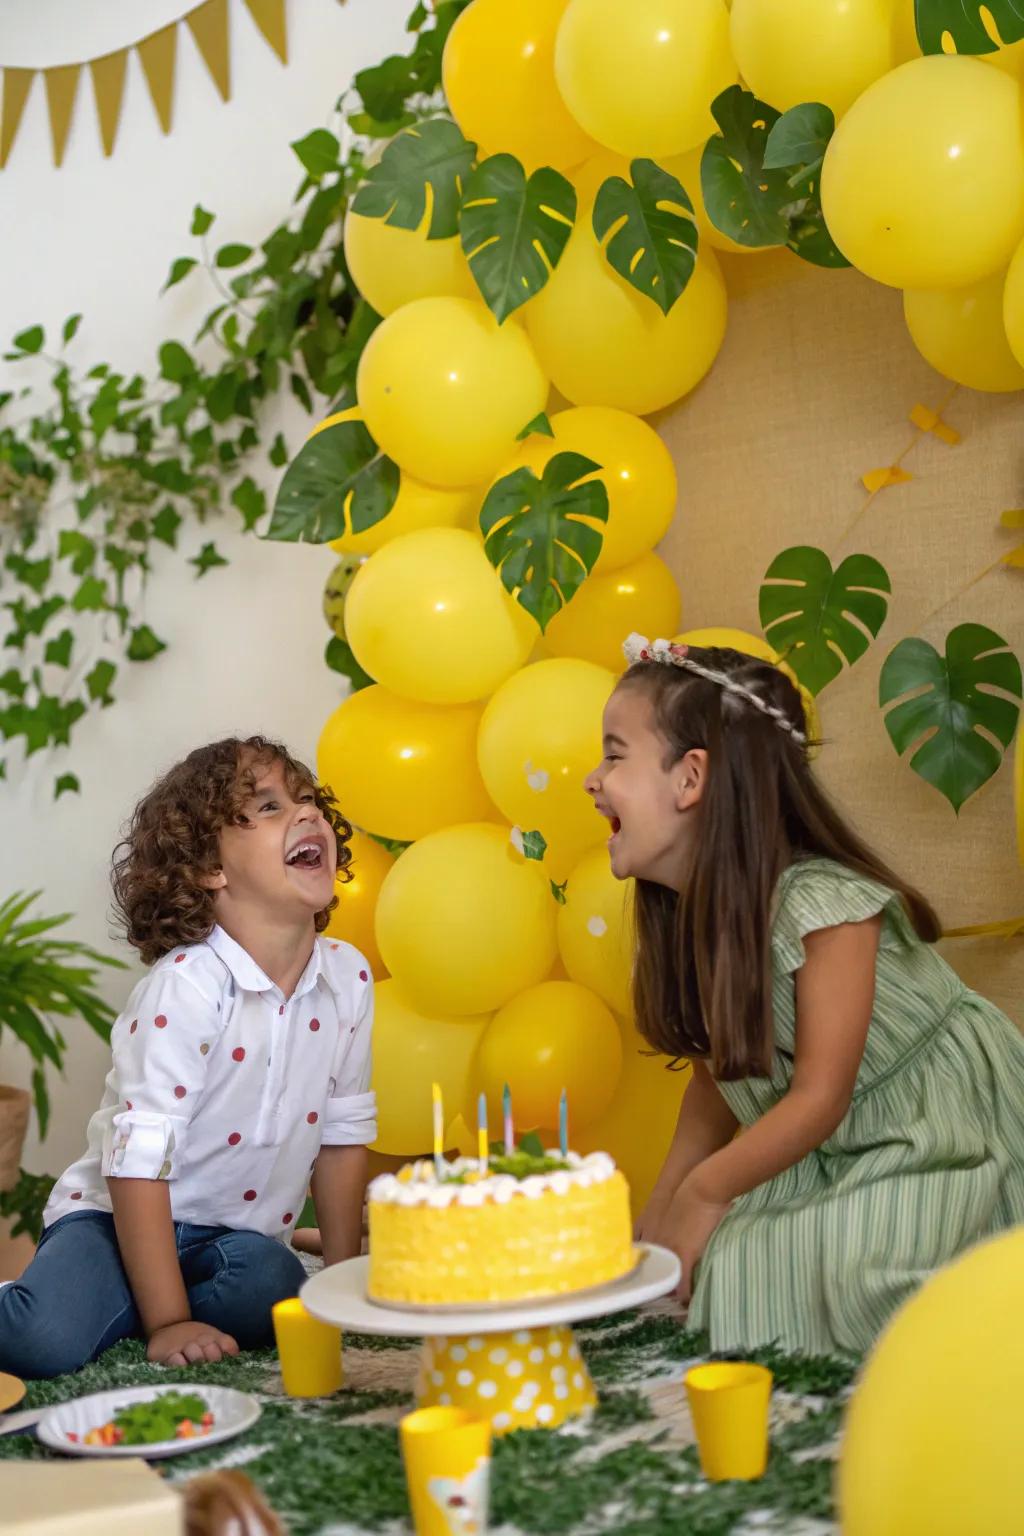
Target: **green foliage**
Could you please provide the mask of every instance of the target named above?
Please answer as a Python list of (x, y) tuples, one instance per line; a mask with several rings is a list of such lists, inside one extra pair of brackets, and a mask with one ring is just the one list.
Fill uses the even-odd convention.
[(528, 178), (521, 163), (511, 154), (496, 154), (484, 160), (465, 180), (459, 225), (460, 239), (474, 278), (486, 303), (500, 322), (542, 288), (559, 261), (572, 230), (577, 202), (575, 189), (563, 175), (549, 167), (538, 168)]
[(958, 54), (990, 54), (998, 47), (987, 30), (982, 17), (984, 11), (990, 16), (1004, 45), (1024, 39), (1024, 4), (1019, 0), (915, 0), (915, 19), (918, 38), (923, 54), (941, 54), (943, 34), (949, 32)]
[(947, 635), (943, 657), (923, 638), (907, 638), (893, 649), (882, 668), (878, 699), (882, 706), (894, 705), (885, 716), (886, 729), (900, 756), (914, 748), (909, 766), (944, 795), (955, 811), (996, 772), (1017, 728), (1022, 692), (1022, 668), (1002, 637), (980, 624), (959, 624)]
[(891, 587), (888, 574), (878, 561), (866, 555), (850, 555), (834, 570), (825, 552), (812, 547), (796, 547), (783, 551), (770, 565), (759, 595), (760, 620), (768, 640), (793, 669), (801, 683), (817, 694), (840, 673), (844, 664), (851, 665), (865, 652), (885, 621)]
[(22, 1168), (14, 1188), (8, 1191), (0, 1191), (0, 1218), (12, 1222), (10, 1234), (13, 1238), (25, 1234), (37, 1243), (42, 1231), (44, 1209), (55, 1182), (53, 1176), (47, 1174), (35, 1175)]
[(593, 209), (593, 229), (600, 243), (612, 232), (604, 252), (610, 265), (641, 293), (652, 299), (666, 315), (685, 289), (695, 267), (698, 238), (692, 202), (677, 178), (648, 159), (633, 159), (630, 168), (630, 181), (616, 175), (607, 179), (599, 189)]
[(428, 239), (453, 237), (459, 230), (459, 208), (464, 184), (472, 169), (477, 146), (466, 140), (457, 125), (449, 119), (436, 118), (403, 130), (388, 146), (378, 162), (369, 169), (351, 205), (357, 214), (384, 219), (387, 224), (410, 230), (418, 229), (430, 211)]
[(398, 466), (380, 450), (362, 421), (340, 421), (319, 431), (305, 443), (286, 471), (278, 492), (266, 538), (284, 541), (328, 542), (348, 532), (362, 533), (383, 519), (391, 510), (399, 493), (400, 473)]
[(332, 670), (347, 678), (353, 693), (373, 684), (374, 680), (359, 664), (348, 642), (342, 637), (335, 635), (326, 643), (324, 662)]

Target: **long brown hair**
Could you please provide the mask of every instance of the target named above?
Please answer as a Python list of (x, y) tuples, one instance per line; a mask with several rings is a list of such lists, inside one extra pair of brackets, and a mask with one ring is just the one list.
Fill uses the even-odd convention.
[[(635, 916), (637, 949), (633, 988), (636, 1019), (641, 1034), (658, 1051), (676, 1057), (707, 1058), (713, 1075), (723, 1081), (768, 1074), (773, 1046), (771, 931), (775, 893), (781, 873), (793, 862), (816, 856), (832, 860), (897, 892), (920, 938), (933, 943), (940, 935), (939, 919), (925, 898), (893, 872), (845, 822), (813, 776), (806, 744), (768, 715), (715, 682), (679, 667), (640, 661), (626, 672), (619, 686), (643, 690), (651, 700), (669, 764), (694, 749), (706, 750), (708, 767), (693, 855), (680, 893), (650, 881), (636, 880)], [(800, 694), (789, 677), (773, 665), (727, 648), (688, 648), (692, 661), (726, 676), (777, 710), (798, 734), (806, 730)]]
[[(337, 854), (337, 876), (344, 883), (351, 879), (349, 842), (353, 832), (327, 786), (318, 785), (312, 772), (280, 743), (261, 736), (227, 738), (196, 749), (165, 773), (137, 805), (122, 841), (114, 850), (112, 873), (115, 912), (128, 940), (148, 965), (176, 947), (198, 943), (208, 937), (215, 925), (214, 894), (202, 880), (220, 865), (219, 834), (223, 826), (237, 822), (257, 783), (257, 772), (276, 760), (281, 766), (290, 794), (308, 785), (318, 808), (334, 832)], [(336, 894), (326, 908), (315, 914), (316, 932), (323, 931), (337, 902)]]

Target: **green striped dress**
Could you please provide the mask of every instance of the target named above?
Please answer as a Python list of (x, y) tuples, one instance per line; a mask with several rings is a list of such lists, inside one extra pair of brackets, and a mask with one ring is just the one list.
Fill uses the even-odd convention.
[(816, 858), (790, 866), (780, 883), (773, 927), (775, 1050), (771, 1076), (717, 1085), (742, 1125), (751, 1125), (786, 1094), (792, 1080), (795, 1044), (795, 974), (805, 961), (802, 939), (810, 932), (883, 914), (873, 1013), (852, 1103), (835, 1134), (801, 1162), (737, 1200), (711, 1239), (698, 1271), (689, 1325), (709, 1330), (713, 1348), (735, 1350), (775, 1341), (789, 1350), (859, 1354), (868, 1348), (893, 1312), (931, 1272), (976, 1241), (1024, 1220), (1024, 1038), (995, 1006), (968, 990), (936, 951), (918, 938), (898, 898), (889, 890), (830, 861)]

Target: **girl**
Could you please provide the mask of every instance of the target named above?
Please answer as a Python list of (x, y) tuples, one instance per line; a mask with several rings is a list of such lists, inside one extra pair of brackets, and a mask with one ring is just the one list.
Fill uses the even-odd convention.
[(829, 802), (810, 771), (801, 700), (780, 669), (731, 650), (701, 650), (631, 637), (625, 648), (631, 664), (605, 710), (604, 759), (585, 786), (611, 824), (610, 855), (613, 875), (636, 879), (635, 1009), (639, 1029), (655, 1050), (694, 1061), (674, 1139), (641, 1223), (642, 1236), (674, 1248), (683, 1263), (681, 1290), (693, 1326), (709, 1329), (716, 1350), (772, 1343), (808, 1351), (862, 1353), (894, 1310), (930, 1272), (976, 1240), (1024, 1219), (1024, 1039), (995, 1007), (968, 991), (931, 946), (941, 932), (933, 908), (862, 843)]
[(375, 1100), (370, 1090), (372, 991), (368, 965), (351, 946), (317, 939), (335, 903), (335, 874), (346, 878), (351, 833), (329, 791), (279, 745), (257, 736), (199, 748), (170, 771), (140, 803), (114, 862), (114, 891), (129, 941), (152, 966), (112, 1029), (113, 1064), (101, 1106), (88, 1124), (88, 1151), (57, 1181), (44, 1215), (44, 1231), (35, 1257), (20, 1280), (0, 1290), (0, 1369), (40, 1378), (79, 1368), (122, 1337), (145, 1336), (151, 1362), (182, 1366), (273, 1343), (271, 1307), (302, 1284), (305, 1271), (288, 1244), (310, 1180), (328, 1263), (359, 1253), (367, 1143), (375, 1139)]

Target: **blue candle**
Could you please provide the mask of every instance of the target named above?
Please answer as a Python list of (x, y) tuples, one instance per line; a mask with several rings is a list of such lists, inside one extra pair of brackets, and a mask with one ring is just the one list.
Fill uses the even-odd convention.
[(568, 1118), (566, 1090), (562, 1089), (559, 1107), (559, 1139), (561, 1156), (566, 1157), (568, 1150)]
[(514, 1151), (514, 1139), (511, 1092), (507, 1082), (503, 1089), (503, 1111), (505, 1155), (512, 1156)]

